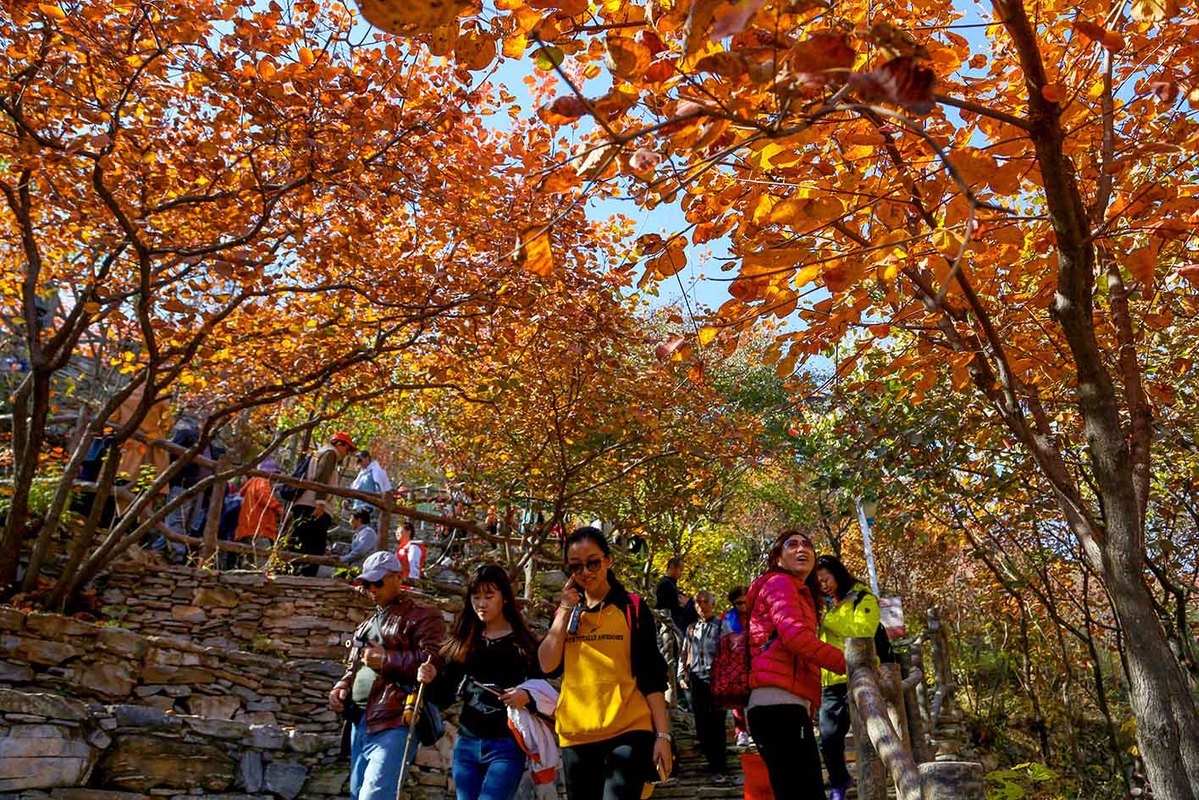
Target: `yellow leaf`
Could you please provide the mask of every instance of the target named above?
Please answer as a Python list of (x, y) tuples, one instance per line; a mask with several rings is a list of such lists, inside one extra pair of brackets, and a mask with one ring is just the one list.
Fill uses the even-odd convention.
[(1171, 0), (1133, 0), (1131, 14), (1134, 20), (1141, 22), (1154, 23), (1166, 18), (1173, 13)]
[(299, 50), (299, 61), (305, 66), (310, 66), (315, 63), (316, 58), (312, 50), (307, 47), (301, 47)]
[(48, 3), (39, 3), (38, 8), (47, 16), (57, 20), (65, 20), (67, 17), (66, 13), (56, 4)]
[(522, 57), (527, 47), (527, 38), (525, 34), (519, 33), (504, 40), (502, 47), (502, 53), (506, 58), (518, 59)]
[(550, 278), (553, 274), (554, 268), (548, 224), (530, 226), (522, 231), (517, 248), (517, 260), (530, 272), (542, 278)]
[(956, 258), (960, 252), (962, 242), (953, 232), (943, 228), (937, 228), (932, 235), (932, 242), (935, 248), (941, 253), (947, 257), (952, 258)]
[(697, 338), (701, 346), (705, 346), (711, 343), (716, 337), (718, 335), (719, 329), (711, 326), (704, 326), (698, 331)]

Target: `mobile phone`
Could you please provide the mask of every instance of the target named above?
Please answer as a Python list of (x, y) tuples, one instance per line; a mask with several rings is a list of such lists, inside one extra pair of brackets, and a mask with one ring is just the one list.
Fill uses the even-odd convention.
[(668, 780), (668, 776), (666, 772), (665, 765), (660, 761), (656, 761), (655, 764), (660, 780), (660, 781), (664, 782)]

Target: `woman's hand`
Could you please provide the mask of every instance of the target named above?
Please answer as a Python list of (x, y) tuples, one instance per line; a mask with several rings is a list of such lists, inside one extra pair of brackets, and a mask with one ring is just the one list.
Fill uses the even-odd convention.
[(516, 688), (505, 691), (500, 697), (501, 700), (507, 707), (520, 710), (525, 707), (531, 700), (531, 696), (527, 690)]
[(426, 684), (432, 683), (435, 679), (438, 671), (429, 658), (418, 667), (416, 679), (419, 683)]
[(566, 608), (572, 608), (581, 602), (581, 595), (574, 583), (572, 577), (563, 587), (560, 600), (560, 606)]
[(669, 778), (671, 774), (672, 764), (672, 757), (671, 742), (667, 739), (661, 738), (657, 738), (655, 742), (653, 753), (653, 761), (659, 772), (659, 776), (664, 780)]

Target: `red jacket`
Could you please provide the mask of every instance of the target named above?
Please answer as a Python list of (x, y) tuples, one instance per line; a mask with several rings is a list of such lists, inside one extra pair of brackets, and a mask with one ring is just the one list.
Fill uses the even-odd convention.
[(821, 641), (818, 636), (818, 625), (814, 603), (809, 588), (798, 578), (780, 569), (771, 569), (754, 581), (748, 593), (747, 603), (750, 610), (749, 635), (751, 657), (750, 688), (777, 687), (808, 700), (813, 712), (820, 707), (821, 667), (840, 674), (846, 672), (846, 663), (842, 651)]

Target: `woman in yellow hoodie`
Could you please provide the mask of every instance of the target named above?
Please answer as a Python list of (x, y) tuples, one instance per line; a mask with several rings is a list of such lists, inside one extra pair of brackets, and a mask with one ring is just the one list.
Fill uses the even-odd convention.
[[(880, 621), (880, 609), (877, 597), (864, 585), (851, 575), (842, 562), (835, 556), (823, 555), (816, 560), (816, 577), (826, 608), (821, 620), (820, 639), (843, 651), (845, 639), (853, 637), (873, 637)], [(822, 685), (820, 717), (820, 747), (832, 790), (829, 800), (843, 800), (852, 783), (845, 761), (845, 738), (850, 726), (847, 676), (822, 669), (821, 681)]]

